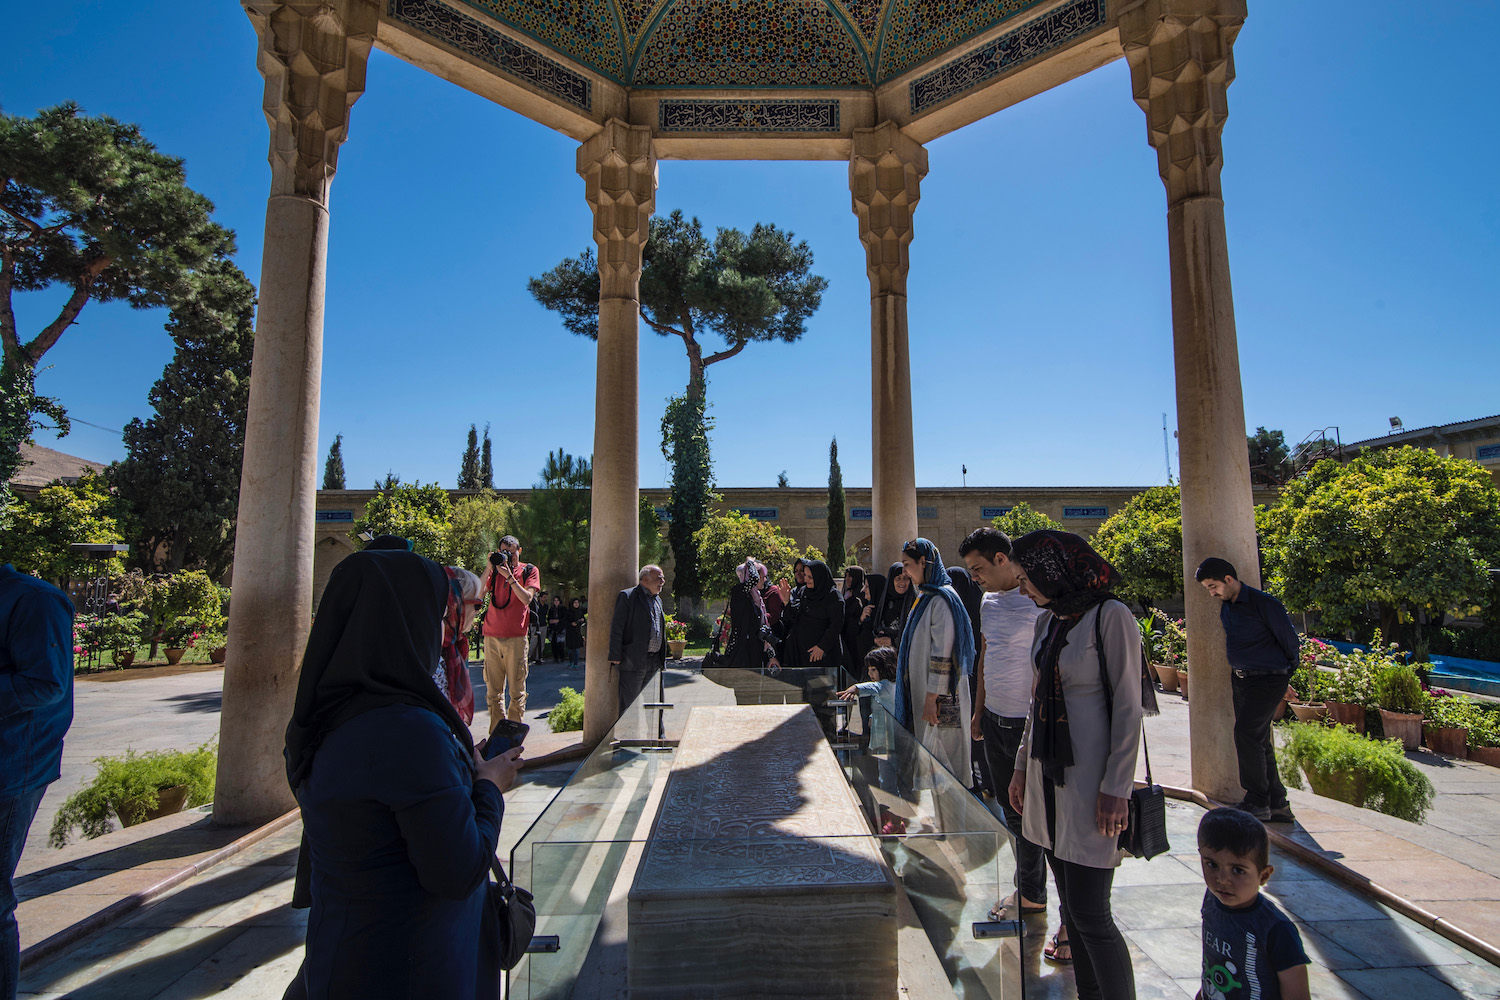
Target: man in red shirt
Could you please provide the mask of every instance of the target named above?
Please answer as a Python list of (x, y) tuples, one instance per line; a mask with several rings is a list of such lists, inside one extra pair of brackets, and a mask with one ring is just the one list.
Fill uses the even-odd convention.
[(508, 535), (502, 538), (483, 579), (484, 592), (490, 595), (490, 605), (483, 620), (484, 672), (491, 733), (501, 717), (522, 721), (526, 703), (526, 679), (528, 670), (527, 641), (531, 602), (540, 589), (539, 570), (534, 566), (520, 561), (521, 547), (516, 537)]

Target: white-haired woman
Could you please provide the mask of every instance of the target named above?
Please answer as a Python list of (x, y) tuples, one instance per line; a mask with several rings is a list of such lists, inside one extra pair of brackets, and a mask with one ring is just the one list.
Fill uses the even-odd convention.
[(476, 574), (460, 567), (448, 566), (444, 568), (448, 583), (448, 599), (443, 621), (442, 643), (439, 660), (433, 671), (433, 679), (467, 725), (472, 723), (474, 712), (474, 693), (468, 672), (468, 633), (472, 629), (477, 612), (482, 603), (482, 582)]

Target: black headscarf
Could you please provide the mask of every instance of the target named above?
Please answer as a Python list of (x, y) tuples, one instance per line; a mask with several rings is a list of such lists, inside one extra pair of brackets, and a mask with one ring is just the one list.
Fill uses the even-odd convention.
[[(880, 574), (872, 572), (866, 575), (865, 583), (869, 590), (869, 603), (875, 607), (877, 616), (884, 606), (884, 601), (887, 585), (886, 578)], [(878, 619), (873, 625), (879, 625)]]
[(1071, 629), (1088, 610), (1115, 597), (1108, 589), (1118, 572), (1078, 534), (1043, 529), (1014, 540), (1011, 557), (1025, 573), (1029, 588), (1034, 588), (1050, 601), (1044, 608), (1053, 613), (1043, 644), (1036, 657), (1038, 676), (1033, 699), (1033, 720), (1030, 756), (1042, 763), (1043, 776), (1060, 786), (1065, 784), (1065, 770), (1074, 763), (1067, 712), (1058, 660)]
[(358, 714), (390, 705), (403, 704), (428, 709), (439, 715), (465, 748), (473, 750), (472, 735), (431, 675), (438, 662), (448, 586), (444, 570), (429, 559), (404, 550), (368, 548), (346, 558), (334, 568), (320, 602), (302, 664), (292, 719), (286, 731), (285, 758), (289, 782), (295, 790), (307, 775), (317, 749), (326, 735)]
[(947, 566), (946, 570), (948, 574), (950, 584), (958, 595), (969, 617), (973, 635), (980, 636), (980, 613), (983, 591), (973, 580), (966, 568)]
[(903, 564), (899, 561), (892, 564), (887, 576), (883, 599), (879, 613), (879, 626), (895, 633), (894, 641), (898, 644), (912, 606), (916, 597), (916, 587), (909, 584), (905, 593), (898, 593), (895, 585), (897, 577), (904, 574)]

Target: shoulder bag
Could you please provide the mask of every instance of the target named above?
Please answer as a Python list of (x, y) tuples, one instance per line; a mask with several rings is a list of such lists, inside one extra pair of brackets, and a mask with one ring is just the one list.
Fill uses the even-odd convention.
[[(1143, 724), (1141, 734), (1146, 766), (1146, 787), (1133, 789), (1128, 800), (1127, 828), (1119, 834), (1118, 847), (1135, 857), (1149, 859), (1167, 852), (1169, 847), (1166, 829), (1165, 796), (1163, 789), (1152, 781), (1148, 745)], [(1112, 723), (1113, 692), (1107, 671), (1101, 624), (1103, 604), (1096, 613), (1095, 636), (1102, 685), (1106, 702), (1107, 719)], [(1142, 668), (1144, 672), (1146, 662), (1143, 657)]]
[(491, 869), (496, 879), (488, 883), (486, 900), (481, 920), (480, 937), (480, 969), (501, 972), (514, 968), (529, 949), (537, 919), (532, 893), (513, 885), (497, 858), (491, 858)]

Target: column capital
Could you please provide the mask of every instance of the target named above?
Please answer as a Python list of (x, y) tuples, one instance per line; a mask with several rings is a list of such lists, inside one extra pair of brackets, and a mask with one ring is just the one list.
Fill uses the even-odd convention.
[(322, 2), (270, 2), (266, 0), (241, 0), (259, 38), (257, 64), (265, 79), (264, 110), (271, 132), (272, 195), (302, 196), (327, 205), (329, 188), (336, 169), (338, 149), (347, 136), (349, 109), (363, 92), (367, 61), (379, 23), (379, 8), (373, 0), (326, 0)]
[(926, 148), (902, 132), (894, 123), (887, 121), (874, 128), (853, 130), (850, 165), (850, 185), (853, 210), (859, 220), (860, 238), (867, 251), (867, 270), (874, 294), (905, 294), (909, 267), (909, 245), (913, 235), (913, 214), (920, 196), (920, 182), (928, 170), (928, 154)]
[(636, 298), (644, 244), (649, 234), (649, 222), (654, 210), (657, 181), (657, 164), (650, 127), (629, 125), (617, 119), (608, 119), (602, 130), (579, 146), (576, 169), (586, 182), (586, 196), (594, 214), (594, 234), (598, 249), (602, 298)]
[(1227, 90), (1235, 75), (1231, 48), (1247, 14), (1245, 0), (1148, 0), (1144, 4), (1121, 14), (1119, 26), (1121, 40), (1130, 69), (1134, 99), (1147, 115), (1149, 140), (1158, 153), (1160, 174), (1166, 187), (1170, 207), (1192, 197), (1221, 197), (1222, 131), (1228, 115)]

